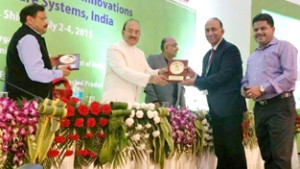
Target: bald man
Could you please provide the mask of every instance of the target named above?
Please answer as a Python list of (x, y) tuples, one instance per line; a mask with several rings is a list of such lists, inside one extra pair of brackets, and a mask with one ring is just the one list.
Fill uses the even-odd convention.
[[(163, 105), (163, 103), (168, 103), (169, 106), (182, 107), (186, 107), (185, 103), (185, 99), (184, 96), (185, 90), (183, 86), (177, 83), (169, 83), (169, 84), (165, 86), (161, 86), (153, 84), (148, 84), (144, 91), (146, 94), (145, 102), (148, 103), (154, 103), (158, 107)], [(160, 47), (162, 51), (162, 53), (158, 55), (150, 55), (147, 59), (148, 63), (152, 69), (158, 69), (162, 68), (167, 67), (169, 61), (173, 60), (176, 56), (179, 49), (176, 40), (172, 37), (166, 37), (162, 39)]]

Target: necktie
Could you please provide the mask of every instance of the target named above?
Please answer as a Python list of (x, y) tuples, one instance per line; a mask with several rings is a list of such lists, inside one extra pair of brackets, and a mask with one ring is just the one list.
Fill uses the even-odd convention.
[(210, 66), (213, 60), (215, 50), (213, 49), (211, 49), (211, 54), (209, 60), (209, 66)]
[(213, 49), (211, 49), (211, 55), (210, 55), (208, 63), (206, 69), (206, 77), (211, 66), (211, 64), (213, 60), (215, 50)]

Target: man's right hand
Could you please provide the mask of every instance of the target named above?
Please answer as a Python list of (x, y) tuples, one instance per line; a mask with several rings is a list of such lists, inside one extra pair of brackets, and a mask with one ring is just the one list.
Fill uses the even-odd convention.
[(168, 84), (168, 82), (165, 76), (161, 75), (151, 75), (149, 81), (149, 83), (152, 83), (158, 85), (163, 86)]
[(63, 75), (64, 77), (69, 75), (71, 73), (70, 66), (68, 65), (64, 66), (62, 66), (59, 68), (63, 71)]

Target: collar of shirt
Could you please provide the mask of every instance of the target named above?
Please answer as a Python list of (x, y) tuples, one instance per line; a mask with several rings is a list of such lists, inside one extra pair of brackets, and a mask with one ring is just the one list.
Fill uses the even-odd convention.
[(256, 49), (256, 51), (262, 51), (269, 47), (278, 43), (278, 39), (274, 37), (269, 43), (269, 45), (268, 43), (265, 47), (261, 48), (258, 46)]
[(215, 52), (217, 49), (217, 48), (223, 39), (222, 37), (221, 40), (213, 47), (212, 48)]
[(24, 24), (27, 26), (39, 35), (41, 36), (41, 34), (31, 27), (27, 24)]

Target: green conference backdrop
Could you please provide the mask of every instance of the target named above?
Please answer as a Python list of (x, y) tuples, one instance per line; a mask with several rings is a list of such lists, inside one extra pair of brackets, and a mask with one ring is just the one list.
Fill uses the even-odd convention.
[[(76, 78), (82, 80), (84, 85), (84, 94), (94, 96), (99, 100), (101, 96), (106, 64), (106, 50), (108, 46), (122, 40), (121, 31), (124, 22), (130, 18), (137, 18), (140, 22), (142, 34), (138, 47), (144, 51), (146, 56), (160, 53), (160, 42), (163, 37), (168, 36), (172, 36), (176, 38), (179, 44), (180, 48), (178, 55), (179, 58), (186, 58), (190, 52), (195, 40), (196, 14), (194, 10), (178, 5), (172, 0), (74, 0), (1, 0), (0, 13), (0, 71), (1, 79), (3, 79), (6, 57), (7, 46), (13, 33), (20, 27), (19, 16), (20, 10), (25, 6), (31, 3), (36, 3), (44, 6), (48, 15), (48, 20), (49, 24), (47, 33), (44, 35), (50, 55), (53, 56), (60, 54), (80, 54), (80, 70), (73, 71), (71, 75), (67, 77), (72, 84)], [(1, 90), (4, 83), (0, 82)]]

